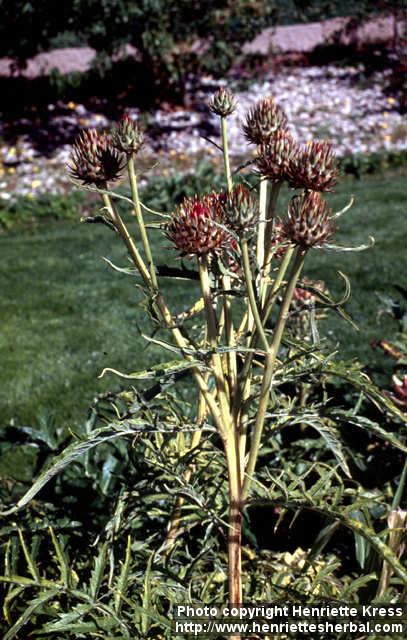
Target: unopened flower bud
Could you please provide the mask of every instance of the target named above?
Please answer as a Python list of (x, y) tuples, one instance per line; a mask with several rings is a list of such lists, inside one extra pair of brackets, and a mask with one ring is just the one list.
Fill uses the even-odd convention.
[(245, 123), (243, 126), (244, 133), (248, 141), (257, 145), (266, 144), (275, 133), (280, 129), (284, 129), (287, 124), (287, 117), (283, 110), (277, 105), (272, 97), (267, 97), (258, 102), (247, 114)]
[(236, 105), (236, 99), (233, 93), (229, 90), (221, 87), (213, 96), (208, 105), (211, 112), (221, 117), (227, 117), (235, 111)]
[(259, 205), (257, 196), (244, 186), (239, 183), (230, 193), (226, 195), (223, 207), (226, 223), (237, 236), (247, 239), (252, 236), (256, 229), (259, 216)]
[(138, 153), (143, 143), (143, 134), (137, 122), (133, 121), (126, 113), (120, 120), (112, 133), (112, 141), (114, 146), (118, 151), (126, 154), (127, 155), (133, 155)]

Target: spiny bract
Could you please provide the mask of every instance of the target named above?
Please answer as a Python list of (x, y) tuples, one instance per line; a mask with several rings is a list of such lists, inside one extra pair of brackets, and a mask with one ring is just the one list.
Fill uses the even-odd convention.
[(287, 122), (287, 117), (283, 110), (277, 105), (272, 97), (267, 97), (258, 102), (246, 115), (246, 120), (243, 126), (243, 130), (248, 141), (257, 145), (261, 145), (267, 143), (274, 134), (280, 129), (285, 129)]
[(231, 236), (226, 227), (219, 194), (214, 193), (205, 195), (185, 198), (182, 202), (174, 211), (166, 231), (167, 236), (182, 255), (205, 255), (221, 249), (229, 244), (231, 240)]
[(338, 171), (338, 165), (330, 143), (326, 141), (311, 141), (305, 145), (296, 156), (290, 166), (290, 171), (289, 182), (291, 187), (323, 192), (330, 191), (337, 181)]
[(91, 128), (82, 131), (73, 144), (70, 161), (68, 164), (68, 170), (72, 177), (79, 180), (85, 184), (93, 184), (99, 188), (105, 187), (107, 182), (116, 180), (120, 178), (123, 167), (122, 159), (120, 155), (112, 146), (111, 138), (104, 132), (100, 132), (96, 129)]
[(333, 232), (334, 228), (330, 209), (328, 209), (327, 203), (318, 192), (311, 191), (303, 194), (292, 197), (289, 204), (288, 218), (284, 223), (284, 231), (287, 237), (295, 244), (305, 249), (308, 249), (314, 246), (321, 246)]
[(267, 143), (260, 146), (256, 162), (257, 169), (260, 174), (270, 180), (276, 182), (282, 182), (289, 179), (290, 173), (290, 168), (298, 152), (298, 146), (294, 141), (291, 135), (286, 130), (278, 130), (270, 139)]

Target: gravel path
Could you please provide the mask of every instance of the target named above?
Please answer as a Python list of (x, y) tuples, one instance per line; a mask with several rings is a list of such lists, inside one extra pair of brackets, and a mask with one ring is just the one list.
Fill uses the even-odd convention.
[[(301, 143), (315, 137), (330, 139), (335, 145), (339, 155), (354, 153), (407, 149), (407, 116), (399, 114), (396, 99), (386, 96), (383, 89), (389, 70), (380, 72), (364, 81), (363, 67), (342, 67), (326, 66), (301, 69), (287, 69), (250, 84), (248, 88), (236, 91), (239, 109), (229, 120), (230, 148), (232, 155), (240, 157), (255, 150), (248, 148), (241, 132), (240, 124), (246, 110), (258, 99), (271, 93), (287, 112), (292, 132)], [(36, 123), (36, 134), (44, 128), (44, 135), (57, 136), (61, 143), (51, 155), (44, 155), (28, 133), (22, 133), (13, 145), (0, 143), (0, 197), (9, 201), (19, 195), (31, 197), (47, 192), (62, 193), (70, 186), (64, 166), (69, 156), (70, 147), (66, 143), (80, 128), (89, 126), (106, 127), (110, 125), (106, 115), (89, 111), (81, 104), (70, 103), (66, 105), (49, 105), (47, 123)], [(194, 161), (190, 162), (189, 157), (195, 154), (206, 155), (216, 161), (218, 152), (203, 136), (217, 138), (217, 121), (204, 106), (217, 85), (209, 78), (205, 78), (198, 87), (191, 89), (191, 103), (196, 105), (196, 110), (157, 111), (151, 118), (149, 129), (152, 133), (144, 152), (147, 164), (153, 165), (159, 159), (159, 167), (154, 171), (168, 174), (174, 159), (187, 171), (193, 171)], [(130, 116), (138, 117), (138, 109), (128, 109)]]

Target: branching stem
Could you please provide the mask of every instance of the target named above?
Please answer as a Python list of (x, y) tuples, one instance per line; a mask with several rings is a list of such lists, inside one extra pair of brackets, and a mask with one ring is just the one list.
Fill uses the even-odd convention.
[(256, 299), (251, 270), (250, 265), (250, 260), (247, 239), (241, 239), (241, 246), (243, 266), (248, 299), (254, 320), (255, 326), (262, 343), (264, 349), (267, 351), (269, 347), (266, 335), (264, 331)]
[(119, 213), (114, 206), (109, 195), (103, 194), (102, 196), (105, 207), (109, 214), (130, 255), (135, 265), (147, 286), (151, 291), (151, 280), (149, 272), (138, 250), (136, 245)]
[(252, 436), (249, 457), (242, 489), (242, 498), (243, 502), (247, 498), (250, 488), (252, 478), (258, 457), (265, 418), (276, 360), (286, 322), (288, 317), (289, 309), (293, 296), (295, 287), (304, 263), (306, 252), (298, 248), (296, 256), (288, 281), (276, 324), (272, 342), (269, 349), (266, 359), (266, 364), (262, 382), (259, 404)]
[[(225, 325), (226, 346), (235, 347), (235, 331), (233, 323), (230, 297), (227, 292), (230, 291), (231, 285), (230, 276), (224, 274), (221, 279), (222, 288), (224, 292), (223, 301), (223, 306)], [(233, 184), (230, 166), (230, 160), (228, 147), (227, 126), (227, 117), (221, 117), (221, 128), (222, 146), (224, 162), (224, 168), (228, 193), (232, 192)], [(236, 353), (230, 350), (227, 355), (228, 380), (229, 384), (229, 393), (232, 400), (235, 396), (237, 381), (237, 370)]]
[(135, 214), (139, 225), (140, 235), (143, 246), (148, 267), (151, 277), (151, 281), (155, 289), (158, 289), (158, 286), (154, 263), (149, 240), (145, 226), (139, 197), (138, 188), (133, 156), (129, 156), (127, 163), (129, 177)]
[(273, 229), (275, 221), (275, 215), (277, 202), (281, 187), (281, 183), (273, 183), (267, 208), (265, 229), (264, 230), (264, 260), (260, 267), (261, 273), (260, 298), (263, 306), (267, 292), (267, 281), (271, 266), (272, 248)]
[[(116, 210), (107, 194), (102, 195), (104, 204), (111, 218), (129, 253), (132, 260), (150, 291), (154, 293), (154, 300), (168, 329), (170, 330), (177, 345), (182, 350), (188, 349), (190, 345), (181, 332), (175, 325), (172, 315), (167, 306), (159, 290), (154, 289), (151, 279), (151, 275), (144, 262), (125, 224)], [(198, 369), (193, 369), (194, 378), (205, 399), (218, 430), (223, 438), (229, 425), (223, 421), (223, 417), (219, 409), (215, 399), (209, 390), (202, 375)], [(185, 354), (186, 359), (193, 360), (193, 357), (189, 354)]]
[(215, 310), (213, 304), (210, 283), (208, 265), (208, 256), (198, 256), (198, 266), (201, 286), (204, 302), (207, 325), (207, 330), (208, 342), (213, 351), (212, 359), (213, 369), (221, 412), (224, 423), (227, 425), (227, 430), (232, 431), (232, 421), (225, 380), (222, 367), (222, 361), (219, 353), (216, 352), (217, 347), (218, 325)]

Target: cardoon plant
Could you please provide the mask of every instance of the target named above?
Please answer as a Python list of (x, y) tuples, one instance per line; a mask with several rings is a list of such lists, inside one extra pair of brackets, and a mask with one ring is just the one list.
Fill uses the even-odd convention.
[[(205, 326), (203, 342), (198, 346), (178, 325), (161, 292), (157, 268), (144, 221), (137, 186), (135, 159), (141, 148), (142, 134), (137, 124), (125, 116), (110, 135), (84, 131), (74, 145), (70, 167), (71, 175), (102, 190), (105, 214), (124, 242), (162, 324), (167, 328), (182, 358), (191, 363), (193, 375), (203, 409), (216, 427), (226, 456), (229, 487), (229, 525), (228, 562), (229, 600), (234, 603), (242, 602), (241, 539), (242, 511), (251, 491), (267, 411), (270, 406), (273, 380), (291, 304), (307, 253), (314, 247), (322, 248), (334, 232), (333, 215), (319, 191), (327, 190), (336, 182), (337, 170), (329, 144), (321, 143), (309, 144), (302, 150), (286, 129), (287, 119), (281, 108), (270, 98), (263, 100), (248, 113), (244, 127), (246, 138), (259, 145), (256, 165), (263, 191), (262, 197), (239, 181), (233, 182), (227, 143), (227, 119), (236, 109), (236, 100), (228, 89), (220, 89), (209, 102), (210, 111), (219, 116), (225, 169), (226, 191), (185, 198), (174, 210), (162, 226), (164, 243), (166, 237), (179, 255), (195, 261), (199, 277)], [(114, 204), (108, 184), (116, 180), (126, 164), (134, 209), (138, 223), (141, 246), (136, 242)], [(274, 220), (280, 186), (285, 182), (302, 190), (290, 199), (287, 216), (279, 223)], [(237, 274), (228, 268), (227, 253), (234, 250), (242, 267)], [(171, 544), (178, 532), (173, 518), (167, 543)], [(275, 305), (277, 312), (273, 330), (266, 325)], [(263, 359), (260, 388), (256, 380), (259, 356)], [(239, 292), (240, 304), (234, 304), (232, 290)], [(206, 353), (204, 362), (196, 355), (203, 349)], [(271, 186), (270, 197), (264, 189), (269, 182)]]
[[(228, 486), (228, 596), (231, 603), (242, 603), (244, 582), (242, 575), (242, 515), (256, 493), (256, 471), (265, 425), (272, 435), (286, 402), (279, 386), (283, 379), (292, 380), (299, 360), (309, 357), (312, 366), (329, 376), (337, 371), (315, 346), (301, 340), (289, 319), (297, 307), (310, 299), (340, 310), (340, 304), (331, 301), (322, 285), (313, 286), (307, 278), (301, 280), (304, 264), (310, 252), (317, 250), (340, 251), (343, 247), (331, 244), (337, 228), (336, 221), (350, 206), (334, 214), (322, 193), (332, 190), (338, 178), (338, 165), (328, 142), (313, 142), (301, 147), (287, 130), (287, 117), (271, 98), (263, 99), (247, 115), (244, 126), (246, 138), (257, 146), (253, 175), (248, 180), (231, 171), (227, 135), (227, 121), (236, 108), (236, 100), (230, 90), (220, 89), (208, 104), (211, 111), (219, 117), (225, 176), (224, 190), (186, 197), (167, 214), (154, 211), (141, 202), (138, 187), (138, 155), (142, 149), (143, 134), (137, 123), (125, 116), (110, 133), (100, 133), (92, 129), (82, 132), (73, 146), (69, 172), (77, 182), (101, 194), (103, 205), (100, 219), (114, 230), (126, 248), (143, 294), (155, 334), (158, 330), (167, 332), (166, 339), (146, 338), (163, 349), (176, 353), (177, 359), (161, 366), (162, 381), (157, 392), (165, 396), (168, 385), (177, 383), (190, 372), (196, 391), (197, 409), (192, 419), (191, 451), (197, 447), (207, 428), (217, 433), (217, 447), (224, 452)], [(190, 415), (181, 419), (174, 410), (164, 417), (151, 415), (133, 386), (132, 396), (135, 400), (114, 424), (114, 437), (142, 431), (146, 425), (153, 431), (157, 421), (169, 431), (191, 426)], [(158, 263), (163, 252), (169, 249), (189, 266), (173, 270), (194, 293), (199, 282), (199, 296), (184, 313), (174, 314), (162, 292), (163, 267)], [(178, 494), (162, 548), (168, 554), (182, 534), (181, 523), (184, 497)], [(75, 457), (71, 451), (44, 475), (10, 513), (25, 505), (49, 478)], [(355, 374), (356, 386), (390, 411), (397, 412), (397, 408), (370, 387), (364, 378)], [(350, 473), (333, 430), (323, 425), (323, 433), (346, 475)], [(131, 198), (112, 190), (112, 185), (121, 179), (127, 170)], [(389, 550), (375, 541), (386, 559), (404, 580), (407, 576)], [(122, 376), (135, 382), (156, 376), (156, 370)], [(286, 210), (278, 203), (283, 184), (292, 190)], [(158, 227), (161, 239), (158, 256), (152, 250), (151, 235)], [(116, 205), (117, 201), (129, 203), (132, 215), (125, 219)], [(185, 486), (193, 478), (194, 466), (190, 464), (181, 480)], [(304, 408), (299, 423), (311, 420)], [(302, 403), (306, 403), (309, 393), (300, 391)], [(85, 449), (79, 443), (74, 454), (79, 456)], [(360, 532), (359, 523), (352, 519), (353, 531)], [(386, 435), (383, 429), (376, 428), (375, 434)], [(392, 443), (406, 450), (393, 436)], [(192, 328), (189, 319), (193, 317), (198, 322)], [(288, 406), (287, 421), (293, 407)], [(89, 446), (99, 444), (96, 437)], [(349, 371), (340, 374), (349, 379)]]
[[(301, 149), (286, 129), (287, 117), (271, 98), (264, 99), (249, 112), (243, 128), (248, 140), (259, 145), (256, 165), (263, 191), (261, 197), (240, 182), (233, 183), (227, 143), (227, 119), (236, 109), (236, 101), (231, 91), (221, 88), (209, 103), (210, 111), (219, 116), (225, 169), (226, 191), (186, 198), (176, 207), (163, 227), (163, 241), (166, 237), (180, 255), (196, 260), (204, 312), (205, 336), (200, 348), (206, 349), (205, 367), (201, 362), (191, 368), (203, 406), (218, 431), (226, 456), (229, 487), (228, 581), (230, 603), (242, 603), (241, 536), (242, 510), (250, 495), (276, 368), (290, 308), (308, 251), (314, 247), (322, 248), (334, 233), (333, 214), (319, 192), (332, 188), (337, 178), (337, 167), (329, 143), (314, 142)], [(141, 148), (142, 134), (137, 124), (125, 116), (111, 134), (98, 134), (92, 130), (83, 132), (74, 145), (70, 167), (71, 174), (83, 182), (101, 188), (105, 214), (122, 239), (163, 324), (168, 329), (183, 358), (192, 363), (197, 362), (197, 348), (185, 332), (181, 330), (162, 295), (137, 188), (135, 157)], [(141, 241), (140, 247), (115, 207), (107, 186), (117, 179), (126, 164)], [(285, 219), (279, 225), (274, 221), (279, 189), (284, 182), (301, 190), (291, 198)], [(238, 254), (242, 267), (239, 275), (218, 267), (232, 248)], [(233, 310), (232, 283), (239, 291), (244, 303)], [(263, 359), (260, 388), (253, 388), (260, 354)], [(274, 306), (278, 307), (273, 330), (269, 330), (267, 323)], [(283, 254), (272, 267), (275, 254), (282, 246)], [(264, 190), (268, 183), (272, 186), (270, 196)], [(169, 542), (174, 538), (173, 522)], [(220, 286), (223, 296), (215, 295)]]

